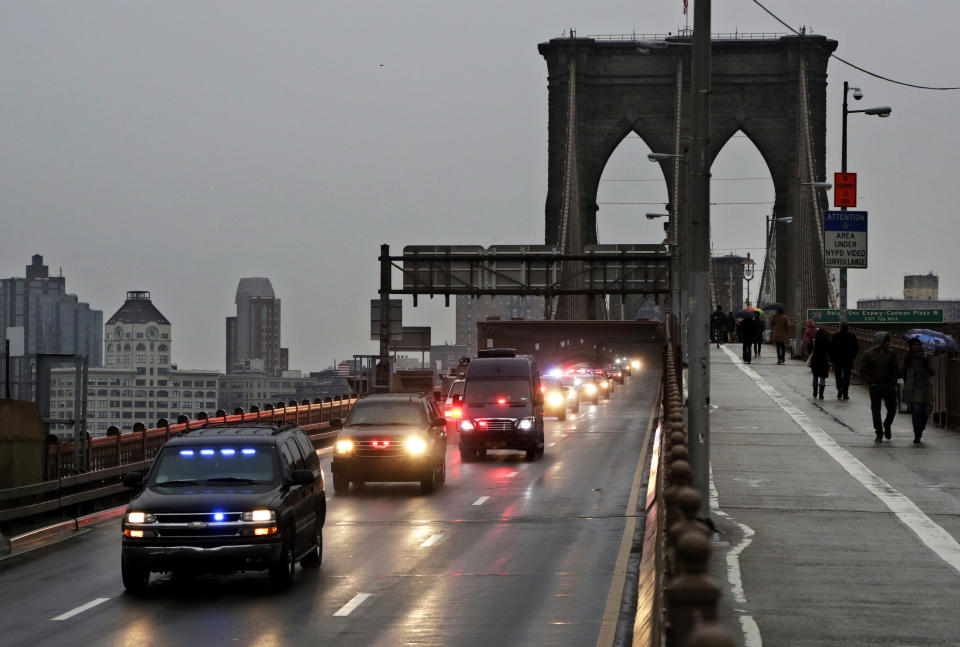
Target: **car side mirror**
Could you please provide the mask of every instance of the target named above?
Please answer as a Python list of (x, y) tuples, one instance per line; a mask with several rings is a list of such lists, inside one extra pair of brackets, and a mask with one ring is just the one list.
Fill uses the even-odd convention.
[(293, 485), (311, 485), (314, 481), (314, 475), (311, 469), (298, 469), (293, 471), (290, 481)]
[(125, 487), (132, 488), (138, 488), (142, 486), (143, 482), (143, 475), (139, 472), (128, 472), (123, 475), (122, 483)]
[(342, 419), (338, 418), (333, 418), (328, 422), (330, 429), (342, 429), (343, 425)]

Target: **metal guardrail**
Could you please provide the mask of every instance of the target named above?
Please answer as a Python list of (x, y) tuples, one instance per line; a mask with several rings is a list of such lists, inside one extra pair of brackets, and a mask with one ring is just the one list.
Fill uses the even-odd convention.
[(74, 442), (53, 443), (46, 445), (44, 459), (45, 473), (55, 477), (39, 483), (0, 490), (0, 523), (73, 507), (77, 504), (115, 495), (128, 490), (118, 481), (125, 472), (148, 470), (158, 451), (168, 439), (179, 435), (186, 430), (210, 426), (224, 426), (255, 422), (274, 424), (288, 423), (295, 424), (305, 431), (315, 447), (322, 448), (331, 445), (339, 431), (329, 429), (329, 419), (345, 416), (357, 399), (356, 395), (323, 401), (292, 403), (250, 412), (189, 420), (176, 424), (84, 441), (89, 468), (84, 471), (78, 470), (74, 460)]
[(647, 647), (680, 647), (684, 646), (715, 647), (734, 644), (734, 638), (727, 628), (717, 623), (721, 587), (707, 574), (711, 549), (710, 540), (713, 530), (696, 517), (702, 501), (701, 495), (692, 488), (693, 470), (689, 462), (688, 439), (683, 404), (681, 350), (676, 344), (678, 326), (670, 315), (665, 334), (661, 422), (656, 438), (648, 488), (646, 533), (640, 570), (640, 581), (652, 587), (662, 607), (657, 614), (657, 603), (638, 611), (634, 626), (633, 645)]
[[(692, 30), (681, 29), (676, 33), (660, 34), (652, 33), (648, 34), (638, 33), (601, 35), (597, 34), (589, 34), (585, 37), (599, 41), (658, 41), (679, 40), (692, 38)], [(788, 33), (769, 33), (763, 32), (751, 33), (727, 32), (725, 33), (711, 33), (711, 40), (774, 40), (793, 35)]]

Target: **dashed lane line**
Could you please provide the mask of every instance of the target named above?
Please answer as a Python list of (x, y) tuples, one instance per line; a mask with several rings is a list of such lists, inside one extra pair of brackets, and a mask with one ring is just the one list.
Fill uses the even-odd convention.
[(50, 619), (53, 621), (64, 621), (99, 605), (109, 600), (111, 598), (97, 598), (85, 604)]
[(506, 474), (507, 478), (511, 478), (516, 476), (520, 473), (516, 471)]
[(421, 544), (421, 547), (430, 547), (434, 545), (443, 537), (443, 533), (438, 533), (440, 534), (435, 534), (430, 537)]
[(357, 593), (350, 601), (333, 614), (335, 616), (347, 616), (365, 601), (373, 595), (370, 593)]
[(471, 505), (478, 506), (483, 505), (484, 503), (490, 499), (490, 497), (488, 496), (481, 496)]

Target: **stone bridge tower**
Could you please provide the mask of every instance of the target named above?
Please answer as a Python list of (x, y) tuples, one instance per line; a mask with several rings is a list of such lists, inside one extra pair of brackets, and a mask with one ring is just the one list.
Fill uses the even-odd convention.
[[(682, 158), (689, 135), (691, 37), (684, 36), (655, 41), (560, 38), (538, 45), (548, 67), (548, 192), (546, 202), (545, 242), (575, 253), (597, 241), (597, 194), (601, 175), (609, 157), (627, 134), (636, 133), (653, 151), (678, 155), (662, 163), (680, 239), (685, 235), (686, 192)], [(826, 207), (826, 194), (811, 185), (825, 178), (826, 99), (827, 63), (838, 42), (816, 35), (712, 40), (711, 148), (713, 160), (733, 134), (741, 131), (754, 143), (769, 168), (775, 190), (773, 218), (793, 216), (793, 223), (776, 223), (776, 263), (775, 298), (795, 314), (804, 307), (823, 307), (832, 303), (832, 288), (823, 262), (819, 212)], [(580, 296), (561, 301), (555, 317), (568, 319), (598, 316), (599, 309)], [(712, 228), (724, 226), (713, 221)]]

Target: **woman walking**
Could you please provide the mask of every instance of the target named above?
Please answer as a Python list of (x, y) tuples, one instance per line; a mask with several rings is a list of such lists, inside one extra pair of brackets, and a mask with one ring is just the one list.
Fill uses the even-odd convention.
[(812, 354), (814, 339), (819, 329), (816, 325), (813, 319), (808, 319), (807, 325), (803, 332), (802, 341), (802, 347), (806, 355)]
[(930, 413), (932, 403), (934, 370), (927, 355), (923, 352), (921, 339), (913, 336), (909, 341), (909, 352), (904, 358), (900, 368), (900, 372), (903, 382), (902, 400), (910, 405), (914, 434), (914, 443), (919, 444)]
[(823, 401), (826, 379), (829, 375), (829, 361), (830, 335), (823, 329), (818, 329), (814, 337), (812, 352), (809, 364), (812, 372), (813, 380), (813, 397)]
[(771, 340), (776, 346), (778, 364), (784, 364), (786, 353), (786, 343), (789, 339), (791, 323), (789, 318), (783, 311), (783, 309), (778, 307), (770, 325), (771, 335)]

